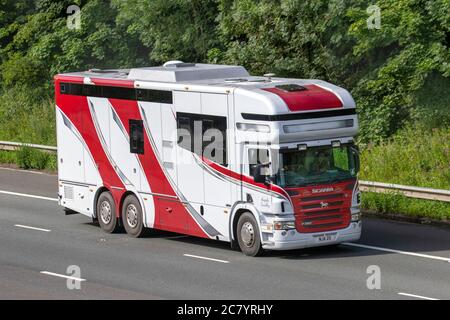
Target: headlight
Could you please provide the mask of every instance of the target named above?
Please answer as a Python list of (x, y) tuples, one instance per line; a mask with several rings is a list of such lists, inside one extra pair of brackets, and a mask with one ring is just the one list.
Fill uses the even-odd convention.
[(351, 216), (351, 222), (357, 222), (361, 220), (361, 213), (359, 212), (357, 213), (353, 213)]
[(274, 230), (286, 230), (295, 229), (295, 221), (285, 221), (281, 222), (274, 222)]

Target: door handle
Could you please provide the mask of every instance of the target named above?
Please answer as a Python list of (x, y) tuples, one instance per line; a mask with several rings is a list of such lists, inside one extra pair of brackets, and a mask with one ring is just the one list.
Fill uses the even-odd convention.
[(172, 213), (173, 209), (171, 207), (167, 207), (166, 210), (168, 213)]

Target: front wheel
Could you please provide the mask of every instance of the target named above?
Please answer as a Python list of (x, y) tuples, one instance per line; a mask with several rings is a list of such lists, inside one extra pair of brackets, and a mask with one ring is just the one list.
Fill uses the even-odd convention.
[(245, 255), (254, 257), (262, 254), (263, 250), (261, 242), (260, 234), (257, 222), (253, 215), (247, 211), (246, 213), (242, 214), (238, 221), (237, 230), (237, 238), (239, 246), (241, 250)]
[(141, 206), (137, 198), (133, 195), (128, 195), (125, 199), (123, 203), (122, 210), (122, 222), (128, 235), (137, 238), (144, 236), (146, 230), (143, 223), (143, 215)]

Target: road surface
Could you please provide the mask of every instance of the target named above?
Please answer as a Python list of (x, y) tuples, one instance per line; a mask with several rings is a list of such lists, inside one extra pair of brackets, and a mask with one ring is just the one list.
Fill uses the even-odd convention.
[[(357, 246), (347, 244), (331, 248), (319, 248), (268, 253), (265, 257), (251, 258), (230, 249), (229, 244), (163, 232), (153, 232), (144, 239), (133, 239), (124, 234), (105, 234), (88, 218), (81, 215), (66, 216), (56, 202), (56, 177), (51, 175), (0, 168), (0, 299), (284, 299), (450, 299), (450, 231), (435, 227), (365, 218), (363, 235)], [(371, 275), (380, 271), (380, 288), (371, 289), (378, 284)], [(68, 266), (79, 266), (80, 273), (67, 273)], [(81, 288), (69, 290), (68, 285), (76, 286)]]

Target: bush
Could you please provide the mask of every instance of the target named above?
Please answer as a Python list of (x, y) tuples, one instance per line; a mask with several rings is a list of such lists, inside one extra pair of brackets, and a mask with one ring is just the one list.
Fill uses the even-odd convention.
[(0, 140), (51, 145), (56, 145), (55, 128), (55, 109), (53, 99), (44, 90), (22, 87), (13, 87), (0, 94)]
[(442, 189), (450, 189), (450, 128), (428, 130), (418, 125), (414, 126), (410, 126), (396, 134), (392, 138), (377, 145), (370, 144), (362, 149), (361, 156), (361, 166), (360, 179), (366, 180)]
[(394, 193), (389, 193), (381, 194), (377, 193), (365, 192), (362, 196), (362, 208), (375, 211), (382, 214), (402, 214), (414, 217), (425, 217), (438, 220), (446, 220), (450, 219), (450, 203), (438, 201), (415, 199), (406, 197), (402, 195)]
[[(21, 149), (15, 152), (15, 162), (20, 168), (25, 169), (36, 169), (41, 170), (45, 169), (56, 170), (56, 155), (51, 154), (27, 147), (22, 147)], [(9, 160), (11, 160), (13, 156), (9, 156)], [(2, 158), (0, 156), (0, 161)]]
[[(377, 145), (371, 144), (363, 148), (361, 155), (361, 166), (360, 179), (365, 180), (442, 189), (450, 189), (450, 128), (435, 129), (430, 130), (421, 125), (414, 125), (400, 131), (390, 139), (384, 141)], [(400, 194), (392, 193), (379, 194), (367, 192), (362, 195), (362, 208), (376, 211), (383, 214), (389, 213), (402, 214), (418, 217), (427, 217), (435, 219), (450, 219), (450, 204), (443, 202), (408, 198)]]

